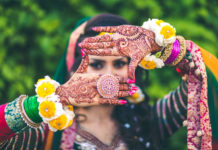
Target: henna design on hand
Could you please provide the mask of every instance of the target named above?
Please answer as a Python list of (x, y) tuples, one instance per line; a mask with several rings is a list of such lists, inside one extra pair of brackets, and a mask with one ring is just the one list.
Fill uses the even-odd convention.
[(115, 99), (111, 99), (99, 98), (98, 102), (100, 103), (98, 104), (110, 104), (117, 105), (121, 105), (120, 100)]
[(86, 72), (87, 69), (89, 64), (89, 59), (87, 54), (85, 53), (82, 59), (81, 63), (76, 72), (77, 73), (82, 73)]
[(67, 104), (78, 103), (76, 104), (85, 103), (92, 103), (94, 102), (94, 98), (98, 93), (94, 87), (96, 84), (96, 78), (92, 78), (92, 79), (85, 78), (81, 76), (74, 78), (70, 80), (65, 84), (57, 88), (56, 93), (57, 94), (60, 96), (61, 103)]
[(92, 55), (100, 55), (107, 56), (111, 55), (113, 56), (117, 56), (117, 55), (130, 57), (131, 59), (128, 72), (129, 76), (130, 79), (134, 80), (135, 78), (135, 70), (137, 66), (144, 57), (148, 54), (152, 52), (160, 51), (161, 47), (156, 44), (155, 41), (155, 34), (151, 31), (150, 31), (138, 26), (126, 25), (120, 25), (122, 26), (117, 26), (97, 27), (93, 28), (94, 31), (101, 32), (105, 32), (114, 33), (110, 35), (98, 36), (85, 39), (81, 44), (81, 47), (85, 49), (86, 53)]
[(130, 85), (128, 84), (127, 83), (127, 79), (117, 77), (120, 85), (121, 85), (121, 90), (120, 88), (118, 94), (116, 97), (112, 98), (102, 98), (98, 92), (97, 89), (97, 80), (102, 76), (97, 74), (91, 73), (74, 73), (72, 77), (71, 77), (69, 81), (62, 85), (57, 88), (56, 93), (57, 94), (59, 95), (61, 103), (65, 105), (67, 104), (71, 104), (77, 106), (88, 106), (102, 104), (113, 104), (115, 105), (120, 104), (118, 105), (124, 104), (117, 99), (115, 98), (129, 96)]

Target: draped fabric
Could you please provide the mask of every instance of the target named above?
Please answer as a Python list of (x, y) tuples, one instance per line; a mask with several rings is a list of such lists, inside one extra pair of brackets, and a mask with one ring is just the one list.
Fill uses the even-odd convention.
[[(202, 49), (195, 44), (191, 41), (186, 41), (187, 48), (191, 53), (196, 66), (200, 70), (200, 74), (202, 77), (202, 81), (196, 78), (196, 76), (191, 72), (189, 73), (188, 92), (187, 121), (188, 119), (187, 137), (187, 141), (188, 149), (193, 150), (191, 149), (196, 149), (211, 150), (216, 144), (217, 134), (216, 130), (217, 126), (217, 109), (216, 105), (217, 101), (217, 81), (214, 80), (213, 76), (217, 76), (217, 72), (218, 71), (214, 70), (214, 65), (218, 63), (216, 57)], [(211, 87), (214, 87), (214, 92), (211, 91)], [(208, 71), (206, 71), (206, 66), (208, 66)], [(209, 79), (207, 75), (211, 76)], [(215, 82), (211, 82), (212, 79)], [(210, 107), (210, 112), (208, 111)]]

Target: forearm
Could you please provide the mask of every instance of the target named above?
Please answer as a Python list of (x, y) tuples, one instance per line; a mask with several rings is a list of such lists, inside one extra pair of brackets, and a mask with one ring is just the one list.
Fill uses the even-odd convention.
[(171, 135), (178, 129), (182, 126), (183, 121), (186, 119), (187, 107), (187, 93), (188, 91), (187, 86), (187, 82), (182, 81), (179, 87), (175, 89), (175, 90), (171, 92), (163, 98), (158, 101), (153, 107), (153, 112), (155, 117), (157, 121), (158, 127), (159, 132), (160, 130), (161, 138), (163, 139), (170, 136)]
[(21, 96), (17, 98), (13, 101), (11, 102), (0, 106), (0, 122), (1, 126), (0, 131), (0, 141), (4, 141), (22, 132), (23, 132), (24, 129), (28, 127), (28, 125), (32, 127), (39, 127), (42, 120), (41, 119), (38, 112), (38, 104), (37, 100), (35, 96), (31, 97), (26, 97), (28, 96), (21, 95)]

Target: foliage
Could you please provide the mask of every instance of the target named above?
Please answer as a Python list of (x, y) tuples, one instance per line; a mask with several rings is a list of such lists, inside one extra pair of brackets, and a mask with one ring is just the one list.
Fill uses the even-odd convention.
[[(36, 1), (26, 0), (0, 0), (0, 85), (0, 92), (1, 104), (9, 101), (21, 94), (25, 93), (30, 95), (34, 94), (34, 84), (38, 78), (48, 75), (52, 76), (60, 58), (64, 50), (67, 39), (73, 27), (77, 20), (87, 16), (92, 16), (104, 12), (108, 12), (120, 15), (129, 21), (131, 24), (140, 25), (149, 18), (160, 18), (171, 23), (177, 30), (177, 34), (183, 35), (186, 39), (190, 39), (194, 41), (202, 47), (207, 49), (218, 57), (218, 51), (215, 50), (218, 45), (217, 40), (218, 28), (218, 12), (216, 0), (183, 0), (179, 1), (171, 0), (133, 0), (67, 0), (63, 1), (59, 0), (40, 0)], [(150, 72), (150, 81), (146, 90), (149, 94), (153, 102), (157, 99), (176, 87), (178, 85), (180, 78), (176, 73), (174, 67), (156, 70)], [(180, 134), (175, 136), (176, 140), (171, 140), (165, 149), (185, 149), (186, 146), (184, 142), (177, 142), (184, 138), (184, 134), (180, 130)]]

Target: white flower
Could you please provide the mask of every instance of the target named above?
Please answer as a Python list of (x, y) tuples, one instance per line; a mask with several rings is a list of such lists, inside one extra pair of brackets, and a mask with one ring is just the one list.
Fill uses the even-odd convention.
[[(44, 122), (47, 123), (52, 120), (56, 118), (57, 118), (64, 113), (66, 113), (64, 111), (61, 103), (54, 103), (55, 105), (55, 113), (52, 117), (46, 118), (44, 114), (43, 116), (43, 111), (45, 114), (45, 111), (44, 110), (40, 110), (39, 108), (39, 114)], [(41, 104), (40, 102), (39, 106), (40, 108), (40, 104)], [(52, 109), (51, 111), (53, 111)]]
[(37, 84), (35, 84), (36, 89), (38, 87), (43, 83), (47, 82), (52, 84), (52, 86), (53, 84), (56, 90), (59, 85), (60, 87), (60, 85), (57, 81), (53, 80), (48, 76), (44, 76), (46, 77), (42, 79), (37, 82)]
[(154, 55), (148, 54), (150, 55), (146, 55), (145, 58), (146, 61), (154, 61), (156, 65), (156, 68), (162, 68), (164, 66), (164, 62), (159, 58), (158, 58)]
[(139, 86), (138, 86), (134, 84), (132, 85), (138, 88), (138, 90), (131, 96), (127, 97), (128, 100), (132, 103), (136, 104), (141, 102), (144, 101), (145, 96), (144, 95), (142, 91)]
[[(155, 36), (155, 41), (159, 46), (163, 46), (165, 47), (169, 44), (173, 43), (176, 39), (175, 35), (174, 34), (176, 31), (176, 29), (172, 26), (170, 24), (158, 19), (148, 19), (148, 21), (144, 22), (142, 26), (144, 28), (153, 32), (154, 32)], [(163, 37), (170, 34), (164, 34), (162, 33), (161, 35), (161, 29), (162, 31), (163, 27), (167, 27), (166, 26), (172, 30), (168, 30), (171, 31), (172, 31), (173, 34), (170, 35), (173, 36), (169, 38), (165, 38)]]
[(45, 98), (39, 97), (37, 99), (38, 102), (40, 103), (46, 100), (47, 100), (55, 102), (60, 102), (60, 99), (58, 94), (57, 96), (54, 92), (53, 94), (49, 95)]
[(148, 69), (161, 68), (164, 66), (164, 62), (159, 58), (158, 58), (154, 55), (148, 54), (148, 56), (147, 54), (139, 64), (139, 66), (145, 69)]

